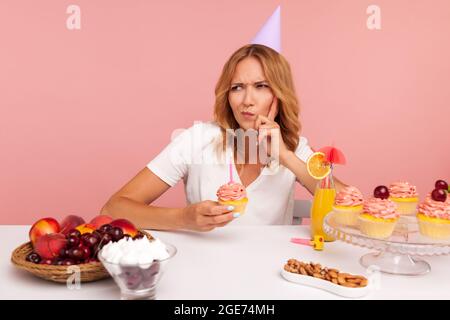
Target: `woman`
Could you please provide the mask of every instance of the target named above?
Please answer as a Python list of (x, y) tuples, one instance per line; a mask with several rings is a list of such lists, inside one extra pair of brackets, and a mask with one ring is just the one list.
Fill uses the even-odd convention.
[[(313, 195), (317, 182), (307, 172), (305, 162), (312, 153), (305, 137), (299, 137), (300, 127), (298, 119), (299, 109), (289, 64), (279, 53), (263, 45), (252, 44), (240, 48), (233, 54), (225, 65), (215, 90), (214, 122), (197, 124), (182, 133), (130, 181), (110, 198), (100, 213), (129, 219), (142, 228), (166, 230), (182, 229), (186, 230), (207, 231), (224, 226), (233, 221), (233, 224), (290, 224), (292, 220), (295, 181), (299, 182)], [(241, 215), (231, 212), (234, 208), (218, 205), (216, 194), (218, 188), (229, 180), (229, 164), (231, 160), (234, 179), (245, 186), (249, 201), (245, 214)], [(183, 208), (162, 208), (149, 205), (182, 178), (184, 182), (188, 205)], [(335, 178), (335, 184), (338, 191), (345, 185)], [(258, 138), (254, 140), (249, 132), (258, 132)]]

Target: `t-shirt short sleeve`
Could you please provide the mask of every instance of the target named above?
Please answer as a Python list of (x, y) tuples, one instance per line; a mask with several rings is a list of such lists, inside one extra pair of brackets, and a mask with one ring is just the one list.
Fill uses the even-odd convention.
[(300, 137), (300, 140), (296, 150), (295, 153), (300, 159), (306, 163), (306, 162), (313, 152), (308, 143), (308, 142), (307, 138), (303, 137)]
[(162, 180), (172, 187), (187, 175), (191, 157), (191, 138), (190, 129), (184, 131), (173, 139), (156, 157), (147, 164), (147, 168), (151, 170), (155, 174)]

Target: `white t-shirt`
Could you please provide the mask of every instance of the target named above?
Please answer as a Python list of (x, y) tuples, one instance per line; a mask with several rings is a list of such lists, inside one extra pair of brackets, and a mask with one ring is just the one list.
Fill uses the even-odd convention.
[[(219, 187), (229, 181), (229, 161), (233, 161), (231, 155), (228, 161), (220, 161), (216, 154), (221, 147), (222, 139), (220, 128), (215, 122), (197, 122), (193, 126), (179, 134), (163, 151), (147, 164), (148, 168), (161, 179), (172, 187), (183, 178), (188, 204), (209, 200), (217, 201), (216, 193)], [(264, 167), (261, 173), (246, 189), (248, 201), (245, 213), (230, 223), (236, 225), (269, 225), (292, 224), (294, 201), (294, 190), (296, 179), (295, 175), (288, 169), (280, 165), (275, 170), (270, 167)], [(306, 162), (308, 158), (313, 152), (309, 146), (306, 138), (301, 137), (295, 153), (302, 161)], [(234, 181), (241, 182), (234, 163), (232, 167)], [(227, 148), (230, 153), (232, 148)]]

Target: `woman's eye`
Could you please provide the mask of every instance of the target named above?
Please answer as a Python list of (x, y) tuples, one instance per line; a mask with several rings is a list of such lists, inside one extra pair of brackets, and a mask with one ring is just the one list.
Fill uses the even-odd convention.
[[(231, 86), (231, 91), (236, 91), (241, 89), (242, 87), (241, 85)], [(267, 88), (268, 88), (270, 87), (266, 84), (259, 84), (255, 86), (257, 87), (255, 88), (260, 88), (258, 89), (264, 88), (262, 89)]]

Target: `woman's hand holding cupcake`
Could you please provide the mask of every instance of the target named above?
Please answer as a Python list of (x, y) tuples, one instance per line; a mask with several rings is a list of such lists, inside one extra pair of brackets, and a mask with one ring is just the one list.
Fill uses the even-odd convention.
[(232, 212), (235, 218), (245, 213), (245, 210), (248, 200), (245, 188), (242, 184), (232, 181), (230, 181), (219, 188), (217, 192), (218, 201), (220, 205), (233, 207)]
[(210, 231), (217, 227), (222, 227), (226, 225), (230, 222), (244, 213), (248, 200), (245, 188), (242, 184), (232, 181), (231, 166), (230, 164), (230, 182), (227, 183), (219, 187), (217, 191), (218, 202), (208, 200), (188, 206), (183, 211), (184, 228), (186, 229), (198, 231)]
[(222, 227), (226, 225), (234, 219), (233, 206), (227, 205), (223, 206), (214, 201), (207, 200), (187, 206), (182, 212), (183, 229), (198, 231), (210, 231), (218, 227)]

